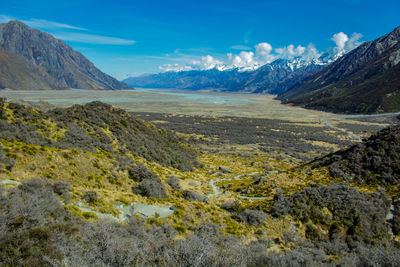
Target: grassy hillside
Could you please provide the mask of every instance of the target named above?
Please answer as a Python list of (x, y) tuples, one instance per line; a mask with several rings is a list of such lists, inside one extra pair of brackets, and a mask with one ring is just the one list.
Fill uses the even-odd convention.
[[(308, 266), (329, 265), (400, 264), (398, 236), (398, 203), (394, 203), (392, 212), (389, 198), (398, 194), (388, 185), (377, 183), (358, 183), (331, 174), (327, 166), (299, 165), (300, 161), (281, 151), (259, 151), (255, 154), (241, 139), (238, 144), (228, 142), (237, 139), (237, 132), (225, 136), (226, 129), (221, 126), (221, 142), (213, 143), (210, 136), (199, 134), (176, 133), (162, 129), (109, 105), (97, 102), (44, 112), (25, 106), (7, 102), (3, 99), (0, 103), (0, 263), (6, 266), (26, 265), (33, 266), (133, 266), (283, 266), (300, 264)], [(391, 214), (393, 219), (387, 220), (386, 214)], [(197, 144), (195, 149), (188, 143)]]

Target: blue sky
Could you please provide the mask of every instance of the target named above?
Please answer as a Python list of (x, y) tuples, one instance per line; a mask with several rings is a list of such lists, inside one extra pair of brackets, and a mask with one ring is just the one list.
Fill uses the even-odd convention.
[[(96, 1), (88, 0), (48, 1), (2, 0), (0, 4), (0, 21), (4, 22), (10, 19), (23, 20), (31, 26), (50, 33), (61, 39), (83, 54), (103, 71), (120, 79), (130, 75), (158, 72), (169, 69), (168, 66), (196, 66), (206, 68), (215, 63), (231, 64), (237, 54), (243, 64), (253, 64), (257, 55), (255, 46), (261, 43), (260, 56), (265, 50), (269, 53), (262, 63), (271, 54), (271, 59), (292, 53), (307, 51), (310, 47), (321, 53), (329, 48), (340, 45), (341, 37), (353, 40), (354, 44), (374, 39), (389, 32), (399, 25), (400, 0), (361, 0), (273, 1), (249, 0), (245, 1), (231, 0), (198, 1), (164, 0), (128, 1)], [(332, 40), (333, 35), (341, 32), (347, 36), (337, 34), (336, 43)], [(229, 59), (228, 53), (232, 54)]]

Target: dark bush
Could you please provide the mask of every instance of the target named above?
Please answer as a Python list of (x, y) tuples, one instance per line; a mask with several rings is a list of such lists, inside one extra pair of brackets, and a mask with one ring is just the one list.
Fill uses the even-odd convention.
[(83, 199), (88, 203), (95, 203), (99, 201), (98, 197), (97, 192), (93, 191), (86, 191), (82, 197), (82, 199)]
[(187, 200), (192, 200), (201, 202), (205, 201), (205, 197), (202, 195), (196, 192), (188, 190), (184, 190), (182, 193), (183, 197)]
[(128, 170), (128, 174), (129, 178), (135, 181), (140, 182), (147, 179), (157, 179), (158, 177), (152, 172), (148, 169), (146, 167), (144, 164), (137, 164), (139, 165), (134, 165)]
[(153, 198), (166, 198), (167, 196), (166, 190), (163, 183), (161, 181), (157, 176), (156, 179), (146, 179), (140, 182), (138, 186), (132, 188), (133, 193), (141, 195), (146, 197)]
[(393, 213), (393, 217), (391, 220), (392, 227), (392, 231), (394, 235), (399, 235), (400, 233), (400, 200), (397, 200), (393, 202), (393, 206), (394, 208)]
[(57, 180), (59, 181), (54, 182), (53, 187), (54, 192), (59, 195), (63, 195), (69, 192), (71, 188), (71, 187), (70, 183), (61, 180)]
[(221, 208), (230, 212), (237, 212), (242, 210), (242, 208), (239, 201), (226, 201), (221, 204)]
[(284, 196), (283, 197), (283, 192), (282, 190), (278, 188), (274, 197), (273, 208), (272, 206), (271, 214), (276, 217), (278, 217), (283, 215), (287, 215), (289, 213), (291, 206), (291, 204), (288, 198)]
[(174, 176), (169, 176), (167, 181), (168, 185), (170, 185), (172, 189), (176, 190), (177, 191), (181, 189), (180, 185), (179, 184), (179, 178), (178, 178)]
[(2, 149), (2, 145), (0, 143), (0, 172), (5, 171), (11, 171), (15, 164), (15, 160), (5, 155)]
[(244, 210), (236, 215), (237, 216), (233, 216), (233, 218), (241, 222), (244, 222), (251, 226), (256, 226), (261, 224), (265, 220), (267, 216), (264, 212), (258, 210), (254, 210), (246, 209)]

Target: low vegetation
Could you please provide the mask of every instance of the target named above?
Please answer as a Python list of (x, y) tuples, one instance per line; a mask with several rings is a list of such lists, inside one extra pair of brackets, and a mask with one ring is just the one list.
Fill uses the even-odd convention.
[[(228, 266), (400, 266), (399, 234), (400, 230), (400, 206), (398, 198), (397, 182), (398, 125), (377, 133), (362, 143), (307, 163), (302, 154), (317, 155), (314, 145), (275, 150), (279, 142), (271, 145), (262, 142), (272, 139), (268, 125), (287, 133), (288, 144), (295, 144), (295, 129), (305, 130), (308, 126), (296, 126), (274, 121), (249, 121), (248, 140), (239, 136), (247, 120), (171, 116), (161, 129), (128, 113), (99, 102), (42, 112), (32, 108), (3, 101), (0, 108), (0, 265), (9, 266)], [(393, 180), (388, 180), (379, 169), (371, 169), (371, 158), (380, 157), (386, 171), (391, 167)], [(147, 215), (146, 211), (133, 212), (140, 204), (155, 210), (154, 215)], [(193, 136), (182, 127), (186, 123), (197, 129)], [(356, 172), (352, 166), (358, 165), (372, 173)], [(353, 144), (348, 140), (334, 144), (341, 148)], [(227, 129), (236, 125), (237, 129), (228, 134)], [(150, 122), (160, 114), (147, 117)], [(206, 124), (211, 124), (210, 131), (206, 133)]]

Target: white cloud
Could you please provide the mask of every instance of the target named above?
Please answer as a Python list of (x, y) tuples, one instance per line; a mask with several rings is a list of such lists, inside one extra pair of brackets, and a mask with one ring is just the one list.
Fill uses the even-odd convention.
[(59, 33), (53, 33), (52, 35), (56, 38), (67, 41), (77, 42), (82, 43), (99, 44), (120, 45), (130, 45), (135, 43), (137, 41), (131, 40), (130, 40), (114, 37), (104, 36), (98, 35), (86, 34), (70, 32), (61, 32)]
[(81, 30), (87, 30), (84, 28), (78, 27), (67, 24), (50, 21), (46, 20), (38, 19), (31, 19), (29, 20), (22, 20), (22, 22), (23, 22), (29, 26), (35, 28), (51, 29), (58, 28), (62, 29)]
[(337, 52), (344, 51), (344, 48), (347, 41), (349, 40), (348, 35), (342, 32), (340, 32), (335, 34), (334, 34), (331, 40), (335, 42), (336, 46), (335, 49)]
[(321, 55), (312, 43), (310, 43), (307, 47), (303, 54), (302, 53), (302, 57), (306, 62), (310, 62), (314, 60), (319, 58)]
[[(51, 29), (60, 29), (83, 30), (87, 30), (84, 28), (78, 27), (71, 25), (68, 24), (51, 21), (41, 19), (37, 19), (33, 18), (32, 19), (26, 20), (21, 20), (21, 21), (29, 26), (34, 28)], [(6, 23), (12, 20), (16, 20), (16, 18), (5, 15), (0, 15), (0, 23)]]
[(361, 43), (359, 40), (364, 36), (360, 33), (353, 33), (349, 40), (347, 41), (345, 45), (345, 49), (346, 51), (350, 51), (358, 47)]
[(279, 54), (279, 58), (290, 59), (294, 58), (295, 57), (301, 56), (305, 53), (306, 49), (306, 47), (299, 45), (296, 47), (292, 44), (291, 44), (286, 47), (274, 49), (277, 54)]
[(212, 69), (219, 66), (223, 64), (223, 62), (209, 55), (206, 56), (202, 56), (199, 60), (192, 60), (188, 63), (190, 64), (183, 65), (178, 63), (170, 64), (165, 64), (158, 67), (163, 71), (177, 71), (198, 70), (205, 70)]
[(353, 33), (349, 39), (348, 35), (342, 32), (341, 32), (334, 34), (331, 40), (335, 42), (336, 46), (333, 49), (334, 53), (338, 53), (341, 54), (346, 53), (352, 50), (360, 45), (362, 43), (359, 41), (363, 36), (363, 35), (359, 33)]
[(232, 55), (231, 53), (227, 54), (229, 65), (233, 65), (235, 67), (243, 68), (245, 67), (252, 66), (256, 64), (256, 61), (254, 55), (255, 55), (254, 52), (241, 51), (239, 55)]
[(206, 55), (208, 56), (204, 56), (199, 60), (193, 60), (191, 63), (192, 67), (196, 69), (203, 69), (205, 70), (214, 68), (219, 65), (223, 64), (223, 62), (215, 58), (210, 55)]
[(159, 69), (164, 72), (173, 71), (177, 72), (180, 71), (188, 71), (194, 69), (190, 66), (183, 66), (180, 64), (174, 63), (176, 64), (165, 64), (161, 66), (159, 66)]
[(251, 47), (244, 45), (234, 45), (230, 47), (231, 49), (238, 50), (251, 50)]
[(276, 55), (272, 55), (271, 53), (273, 49), (272, 50), (272, 46), (269, 43), (265, 42), (261, 43), (260, 43), (255, 46), (256, 56), (257, 60), (263, 65), (264, 64), (269, 63), (275, 60), (276, 59)]
[(0, 23), (6, 23), (10, 21), (11, 20), (13, 20), (13, 18), (5, 15), (0, 15)]
[(256, 50), (256, 54), (260, 56), (267, 56), (271, 53), (272, 49), (272, 47), (269, 43), (263, 42), (264, 43), (260, 43), (255, 46)]

